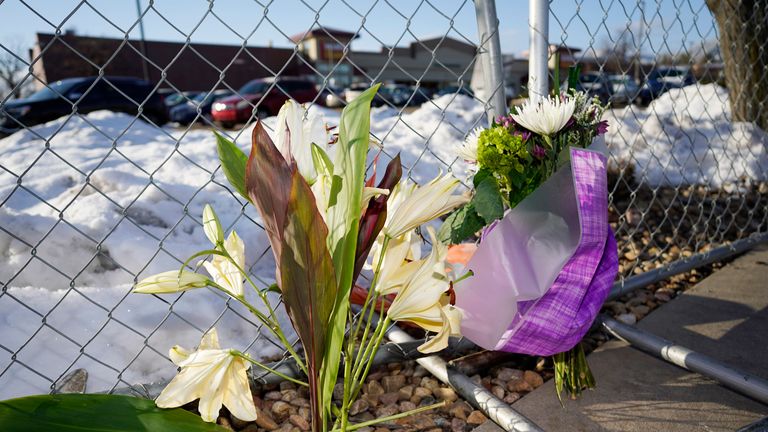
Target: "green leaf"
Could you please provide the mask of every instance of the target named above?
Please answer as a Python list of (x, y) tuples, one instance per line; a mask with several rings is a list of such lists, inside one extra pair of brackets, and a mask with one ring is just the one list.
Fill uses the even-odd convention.
[(469, 238), (483, 228), (486, 224), (482, 217), (479, 216), (472, 202), (470, 202), (453, 213), (445, 220), (438, 234), (438, 238), (444, 243), (451, 244), (457, 244)]
[(311, 410), (314, 430), (319, 430), (322, 410), (318, 377), (325, 353), (327, 334), (338, 290), (334, 268), (326, 242), (328, 230), (317, 208), (314, 196), (309, 186), (299, 172), (294, 170), (292, 174), (292, 185), (288, 202), (287, 218), (282, 242), (281, 253), (279, 258), (282, 298), (295, 329), (301, 340), (308, 366)]
[(476, 189), (479, 185), (481, 183), (489, 177), (493, 177), (493, 172), (490, 170), (486, 168), (480, 168), (473, 178), (473, 184)]
[(248, 158), (241, 149), (237, 147), (234, 143), (215, 131), (214, 133), (217, 140), (217, 149), (222, 169), (226, 177), (235, 190), (242, 195), (245, 199), (249, 199), (246, 187), (245, 175), (247, 162)]
[(569, 67), (568, 80), (568, 90), (576, 89), (578, 85), (579, 81), (579, 77), (581, 69), (581, 66), (577, 64), (577, 65)]
[(316, 144), (312, 143), (311, 146), (311, 153), (315, 170), (320, 174), (328, 176), (332, 176), (334, 167), (333, 163), (330, 159), (325, 151), (320, 147)]
[(329, 231), (327, 243), (332, 257), (339, 289), (337, 295), (333, 314), (330, 321), (331, 327), (329, 331), (327, 351), (321, 373), (322, 405), (327, 408), (331, 406), (333, 388), (336, 382), (343, 346), (350, 294), (352, 287), (363, 189), (365, 180), (365, 169), (370, 133), (370, 104), (380, 85), (374, 85), (348, 104), (342, 112), (339, 127), (339, 135), (334, 166), (334, 178), (329, 199), (329, 205), (326, 219)]
[(476, 191), (472, 203), (478, 215), (483, 218), (486, 224), (489, 224), (503, 216), (504, 209), (502, 198), (496, 178), (492, 176), (486, 176), (476, 187)]
[(7, 432), (49, 431), (62, 432), (81, 432), (90, 431), (113, 432), (225, 432), (225, 429), (215, 424), (204, 422), (198, 415), (180, 408), (170, 409), (157, 408), (152, 400), (124, 396), (96, 394), (57, 394), (55, 395), (38, 395), (0, 401), (0, 430)]

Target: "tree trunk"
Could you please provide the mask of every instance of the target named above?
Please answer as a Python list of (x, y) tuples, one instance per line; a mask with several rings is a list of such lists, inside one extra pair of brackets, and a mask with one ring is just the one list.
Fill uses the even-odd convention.
[(728, 89), (733, 121), (741, 121), (754, 122), (764, 130), (768, 130), (768, 45), (768, 0), (706, 0), (707, 5), (714, 16), (719, 30), (719, 43), (724, 65), (725, 78)]

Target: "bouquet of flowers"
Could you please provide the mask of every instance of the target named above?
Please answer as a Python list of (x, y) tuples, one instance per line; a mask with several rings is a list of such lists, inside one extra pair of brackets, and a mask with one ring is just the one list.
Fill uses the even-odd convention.
[[(195, 253), (181, 268), (146, 278), (137, 284), (133, 292), (152, 294), (172, 293), (203, 287), (215, 288), (245, 306), (288, 351), (307, 379), (284, 378), (309, 388), (313, 431), (356, 429), (349, 422), (349, 409), (359, 393), (387, 327), (393, 321), (407, 321), (437, 334), (418, 348), (425, 353), (438, 351), (447, 346), (449, 336), (457, 334), (462, 313), (450, 303), (449, 292), (454, 275), (446, 272), (446, 248), (429, 229), (432, 250), (428, 257), (420, 257), (421, 238), (415, 229), (467, 202), (468, 197), (454, 194), (459, 181), (443, 174), (422, 187), (401, 180), (400, 156), (394, 158), (375, 187), (375, 175), (364, 179), (369, 147), (370, 103), (378, 87), (374, 87), (349, 104), (341, 115), (338, 133), (333, 135), (320, 119), (293, 101), (286, 102), (278, 117), (275, 143), (258, 121), (253, 131), (250, 156), (219, 135), (218, 150), (223, 170), (234, 189), (258, 209), (277, 264), (275, 287), (257, 285), (245, 269), (245, 245), (234, 230), (226, 237), (215, 211), (206, 205), (202, 223), (212, 248)], [(178, 407), (200, 398), (199, 410), (205, 422), (215, 421), (223, 404), (240, 420), (253, 421), (257, 416), (246, 373), (252, 365), (282, 375), (241, 351), (220, 348), (215, 328), (206, 334), (195, 351), (173, 346), (168, 354), (181, 370), (155, 401), (159, 407)], [(286, 311), (301, 342), (302, 355), (296, 351), (281, 327), (267, 293), (271, 290), (279, 290)], [(350, 312), (350, 295), (365, 264), (373, 274), (358, 315)], [(337, 405), (331, 397), (340, 374), (343, 381), (343, 400)], [(385, 311), (381, 297), (395, 295)], [(208, 256), (212, 258), (193, 265), (193, 260)], [(374, 311), (384, 318), (373, 320)]]
[(616, 245), (607, 220), (606, 157), (597, 151), (587, 149), (608, 127), (601, 119), (605, 107), (582, 93), (570, 90), (567, 94), (531, 100), (494, 121), (490, 127), (473, 131), (459, 150), (459, 155), (474, 166), (474, 193), (471, 200), (448, 217), (440, 230), (439, 239), (456, 245), (482, 230), (479, 247), (466, 265), (474, 275), (458, 286), (456, 306), (464, 312), (461, 333), (484, 348), (536, 355), (554, 356), (556, 386), (558, 398), (564, 388), (574, 396), (595, 385), (579, 341), (589, 328), (607, 295), (618, 268)]

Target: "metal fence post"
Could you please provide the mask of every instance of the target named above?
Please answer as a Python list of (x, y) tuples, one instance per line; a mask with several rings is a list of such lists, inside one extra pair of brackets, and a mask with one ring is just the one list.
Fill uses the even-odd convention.
[(529, 97), (547, 97), (549, 88), (548, 83), (548, 63), (549, 0), (531, 0), (529, 4), (529, 37), (530, 41), (529, 60), (529, 70), (528, 87)]
[(499, 22), (497, 17), (495, 0), (475, 0), (479, 37), (481, 50), (480, 57), (483, 73), (485, 95), (486, 111), (490, 120), (507, 113), (505, 93), (503, 71), (503, 62), (501, 51), (498, 27)]

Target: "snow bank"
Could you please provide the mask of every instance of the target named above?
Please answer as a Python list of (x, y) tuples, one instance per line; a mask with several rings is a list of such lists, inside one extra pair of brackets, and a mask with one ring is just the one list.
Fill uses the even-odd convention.
[(671, 90), (652, 102), (645, 111), (632, 106), (606, 113), (606, 118), (611, 123), (605, 139), (615, 161), (634, 165), (636, 181), (652, 186), (667, 185), (700, 184), (728, 188), (743, 181), (756, 181), (768, 179), (768, 135), (752, 123), (731, 122), (727, 90), (714, 84), (704, 85), (694, 85)]
[[(246, 243), (247, 266), (264, 285), (274, 282), (274, 264), (264, 232), (253, 224), (262, 222), (254, 210), (223, 187), (228, 183), (218, 168), (213, 134), (207, 130), (158, 129), (124, 114), (101, 111), (82, 117), (64, 118), (20, 132), (0, 141), (0, 251), (0, 280), (8, 289), (0, 295), (0, 350), (5, 352), (0, 359), (0, 399), (49, 390), (50, 382), (76, 367), (84, 367), (90, 372), (89, 391), (171, 377), (176, 369), (164, 357), (171, 345), (195, 346), (202, 331), (216, 322), (223, 344), (246, 349), (257, 336), (254, 325), (237, 316), (250, 316), (212, 293), (199, 290), (175, 296), (158, 297), (129, 294), (132, 282), (150, 274), (175, 268), (188, 256), (209, 246), (199, 221), (205, 203), (212, 203), (227, 229), (235, 228)], [(484, 121), (482, 105), (465, 96), (443, 97), (401, 117), (391, 108), (374, 108), (372, 115), (372, 133), (385, 145), (378, 172), (399, 151), (409, 176), (420, 182), (431, 179), (448, 165), (464, 175), (464, 162), (456, 162), (455, 149), (470, 129)], [(256, 356), (274, 355), (278, 350), (262, 338), (250, 348)], [(330, 124), (338, 124), (339, 112), (314, 106)], [(236, 142), (245, 150), (249, 145), (251, 127), (238, 132)], [(265, 123), (274, 126), (275, 117)]]

